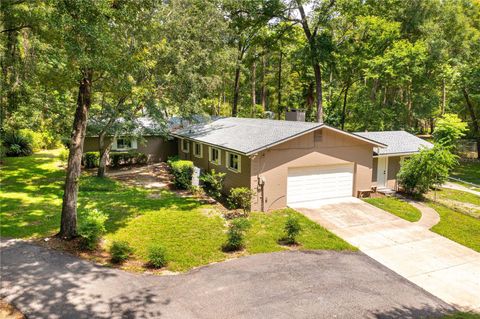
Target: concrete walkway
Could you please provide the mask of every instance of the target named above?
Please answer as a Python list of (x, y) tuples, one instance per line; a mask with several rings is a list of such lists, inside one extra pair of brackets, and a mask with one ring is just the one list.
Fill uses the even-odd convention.
[(366, 254), (387, 267), (445, 301), (463, 310), (480, 311), (480, 254), (468, 248), (430, 231), (426, 227), (433, 222), (429, 218), (418, 224), (406, 221), (360, 200), (352, 199), (342, 203), (318, 205), (314, 208), (296, 208), (308, 217), (357, 247)]
[(409, 199), (403, 198), (399, 198), (399, 199), (408, 203), (416, 208), (420, 211), (422, 215), (420, 220), (414, 223), (414, 224), (424, 228), (428, 230), (429, 229), (440, 222), (440, 215), (432, 208), (428, 206), (423, 203)]
[(85, 318), (325, 318), (434, 318), (451, 309), (447, 304), (404, 279), (360, 252), (309, 251), (305, 252), (293, 251), (255, 255), (199, 268), (182, 275), (170, 276), (158, 276), (130, 273), (114, 269), (97, 266), (67, 254), (15, 240), (2, 242), (1, 253), (1, 279), (0, 296), (16, 306), (30, 318), (68, 319)]
[(446, 183), (442, 185), (442, 187), (451, 189), (458, 190), (470, 193), (475, 195), (480, 196), (480, 192), (469, 188), (457, 183), (450, 182), (446, 182)]

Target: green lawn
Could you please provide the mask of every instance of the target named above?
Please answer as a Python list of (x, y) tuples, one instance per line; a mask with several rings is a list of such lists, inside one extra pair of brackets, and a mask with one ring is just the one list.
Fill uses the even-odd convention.
[(411, 222), (415, 222), (421, 219), (421, 213), (418, 209), (411, 205), (394, 197), (382, 197), (380, 198), (368, 198), (364, 199), (364, 201), (384, 210), (401, 218)]
[(436, 210), (440, 216), (440, 222), (431, 228), (431, 230), (441, 235), (479, 252), (480, 252), (480, 220), (457, 211), (440, 204), (436, 204), (429, 201), (428, 205)]
[(461, 162), (456, 169), (452, 172), (451, 176), (478, 185), (480, 185), (480, 161), (475, 161), (477, 162)]
[(480, 218), (480, 196), (469, 193), (462, 191), (445, 188), (440, 189), (435, 192), (431, 191), (425, 196), (429, 199), (433, 201), (435, 197), (437, 202), (446, 206), (456, 211), (478, 218)]
[[(229, 255), (221, 251), (221, 246), (225, 240), (226, 222), (220, 215), (212, 212), (212, 207), (201, 203), (193, 199), (179, 197), (167, 190), (156, 191), (126, 186), (108, 178), (102, 179), (83, 175), (80, 182), (79, 201), (79, 219), (86, 208), (96, 208), (108, 214), (106, 241), (107, 245), (113, 240), (127, 240), (134, 250), (134, 257), (141, 261), (145, 261), (148, 247), (153, 243), (165, 246), (169, 260), (168, 269), (175, 271), (184, 271), (196, 266), (227, 259)], [(58, 231), (63, 190), (64, 173), (57, 158), (59, 150), (41, 152), (29, 157), (19, 158), (6, 158), (2, 170), (0, 194), (0, 230), (1, 236), (20, 238), (43, 237), (53, 235)], [(250, 218), (252, 225), (246, 236), (246, 253), (254, 253), (278, 251), (285, 248), (276, 243), (281, 236), (287, 213), (297, 214), (304, 229), (298, 239), (302, 249), (355, 249), (325, 229), (294, 211), (282, 210), (270, 213), (252, 213)]]

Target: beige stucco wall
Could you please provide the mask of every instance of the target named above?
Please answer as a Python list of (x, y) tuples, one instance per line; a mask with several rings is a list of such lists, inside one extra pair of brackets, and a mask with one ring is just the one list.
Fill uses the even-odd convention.
[[(254, 210), (271, 210), (285, 207), (287, 204), (286, 200), (288, 168), (293, 167), (315, 166), (324, 165), (354, 163), (354, 186), (351, 192), (354, 197), (359, 189), (370, 189), (372, 181), (372, 163), (373, 145), (340, 133), (327, 129), (320, 129), (319, 131), (301, 136), (259, 153), (253, 158), (251, 166), (251, 186), (258, 192), (251, 204)], [(261, 187), (257, 186), (260, 176), (265, 180), (265, 184), (262, 195)], [(314, 137), (320, 130), (321, 138)], [(264, 205), (262, 206), (262, 196)]]
[(209, 146), (201, 143), (203, 152), (201, 159), (193, 155), (193, 142), (189, 140), (189, 152), (187, 153), (181, 150), (181, 143), (179, 139), (178, 146), (178, 153), (180, 158), (193, 161), (194, 165), (205, 171), (210, 171), (213, 169), (217, 172), (221, 172), (226, 173), (224, 181), (224, 193), (228, 195), (230, 188), (241, 187), (250, 187), (250, 177), (251, 173), (250, 164), (250, 160), (247, 156), (240, 155), (241, 161), (241, 172), (235, 172), (227, 168), (227, 159), (226, 157), (227, 151), (220, 149), (221, 164), (217, 165), (210, 162), (209, 159)]
[[(177, 143), (174, 139), (167, 140), (162, 137), (154, 136), (148, 136), (141, 139), (137, 139), (137, 147), (136, 151), (144, 153), (149, 155), (149, 161), (154, 162), (166, 161), (169, 157), (175, 155), (177, 152)], [(99, 146), (98, 137), (86, 137), (84, 143), (84, 152), (95, 151), (99, 151)], [(106, 140), (110, 141), (112, 137), (107, 137)]]

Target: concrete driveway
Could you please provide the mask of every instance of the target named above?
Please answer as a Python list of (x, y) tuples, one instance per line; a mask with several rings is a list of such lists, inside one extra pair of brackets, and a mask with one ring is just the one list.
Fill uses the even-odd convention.
[(447, 304), (404, 279), (360, 252), (337, 252), (329, 251), (299, 252), (291, 251), (269, 254), (260, 254), (202, 267), (181, 275), (169, 276), (159, 276), (131, 273), (109, 268), (100, 267), (66, 254), (19, 241), (3, 241), (1, 252), (1, 282), (0, 295), (26, 313), (29, 318), (262, 318), (401, 318), (436, 317), (449, 308)]
[(464, 310), (480, 311), (480, 254), (466, 247), (430, 231), (425, 228), (397, 217), (360, 200), (356, 199), (350, 199), (343, 202), (329, 203), (318, 205), (314, 208), (295, 208), (301, 212), (358, 248), (367, 255), (441, 299)]

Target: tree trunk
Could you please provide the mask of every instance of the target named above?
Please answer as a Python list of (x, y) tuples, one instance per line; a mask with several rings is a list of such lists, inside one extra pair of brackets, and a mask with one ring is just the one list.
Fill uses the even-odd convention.
[(283, 53), (284, 52), (280, 51), (279, 61), (278, 70), (278, 74), (277, 93), (277, 99), (278, 107), (277, 105), (278, 115), (278, 119), (281, 119), (281, 116), (283, 112), (282, 101), (282, 67)]
[(70, 149), (67, 168), (63, 199), (60, 230), (58, 236), (65, 239), (70, 239), (77, 236), (77, 208), (78, 186), (81, 170), (81, 161), (87, 122), (88, 112), (91, 104), (92, 80), (93, 71), (89, 69), (82, 70), (82, 78), (79, 84), (79, 89), (77, 101), (77, 106), (74, 119), (72, 136), (70, 143)]
[(252, 66), (252, 80), (251, 85), (252, 83), (252, 89), (251, 93), (252, 97), (252, 117), (256, 116), (255, 115), (256, 109), (256, 59), (255, 54), (254, 54)]
[(314, 62), (313, 68), (314, 68), (315, 79), (316, 85), (316, 109), (317, 113), (316, 116), (316, 121), (320, 123), (324, 122), (323, 121), (323, 109), (322, 84), (322, 80), (321, 71), (319, 63)]
[(307, 88), (306, 101), (306, 120), (308, 121), (311, 117), (313, 105), (315, 100), (314, 93), (314, 84), (312, 81)]
[(348, 95), (348, 91), (350, 86), (350, 84), (347, 84), (344, 94), (343, 108), (342, 111), (341, 125), (341, 129), (344, 130), (346, 115), (346, 108)]
[(476, 115), (473, 103), (470, 99), (468, 92), (466, 88), (462, 88), (462, 92), (464, 96), (470, 116), (472, 120), (473, 131), (477, 145), (477, 159), (480, 159), (480, 127), (479, 122)]
[(232, 117), (236, 117), (238, 113), (238, 104), (240, 85), (240, 73), (241, 63), (243, 59), (244, 50), (240, 40), (238, 47), (238, 53), (236, 66), (235, 70), (234, 91), (233, 99), (232, 112)]
[(106, 144), (105, 143), (106, 131), (107, 130), (103, 131), (99, 134), (99, 148), (100, 156), (99, 165), (97, 173), (97, 177), (101, 178), (105, 177), (107, 161), (110, 148), (113, 141), (113, 139), (111, 140)]
[(446, 106), (446, 83), (445, 78), (443, 78), (442, 87), (442, 102), (441, 115), (443, 115), (445, 114)]
[(264, 113), (266, 110), (266, 86), (265, 82), (266, 72), (266, 63), (265, 54), (263, 54), (262, 57), (262, 74), (261, 93), (261, 99), (262, 109)]

